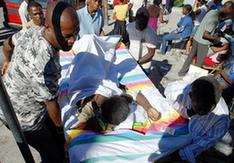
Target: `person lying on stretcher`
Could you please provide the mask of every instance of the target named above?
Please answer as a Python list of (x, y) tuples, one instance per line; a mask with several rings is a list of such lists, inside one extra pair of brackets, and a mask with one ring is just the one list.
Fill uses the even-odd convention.
[(96, 132), (105, 131), (112, 131), (113, 129), (127, 118), (130, 111), (129, 104), (133, 102), (134, 100), (138, 104), (142, 106), (147, 113), (149, 119), (153, 121), (157, 121), (160, 117), (160, 112), (157, 111), (148, 101), (142, 93), (138, 92), (135, 96), (135, 100), (133, 96), (128, 94), (116, 95), (113, 96), (108, 98), (102, 95), (98, 94), (88, 97), (82, 100), (77, 102), (77, 107), (79, 108), (76, 115), (78, 122), (76, 126), (74, 128), (78, 129), (91, 130)]

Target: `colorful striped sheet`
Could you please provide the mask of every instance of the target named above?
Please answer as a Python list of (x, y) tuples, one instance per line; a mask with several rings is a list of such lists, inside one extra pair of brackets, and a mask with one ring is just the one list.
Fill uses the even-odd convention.
[[(103, 133), (95, 133), (90, 131), (78, 130), (70, 130), (65, 127), (66, 137), (69, 148), (69, 153), (70, 161), (75, 163), (82, 162), (117, 162), (121, 163), (126, 162), (151, 162), (175, 150), (181, 145), (186, 143), (186, 139), (188, 132), (188, 127), (186, 122), (177, 112), (170, 108), (163, 97), (159, 93), (150, 80), (143, 72), (129, 53), (125, 47), (121, 46), (116, 49), (116, 60), (114, 64), (117, 66), (119, 72), (118, 76), (121, 84), (125, 85), (128, 91), (136, 90), (140, 90), (145, 93), (146, 97), (156, 105), (156, 108), (163, 108), (159, 111), (165, 110), (165, 114), (162, 114), (162, 118), (156, 122), (152, 122), (146, 119), (138, 122), (134, 122), (131, 129), (122, 129), (115, 131)], [(64, 116), (73, 109), (69, 107), (69, 100), (67, 93), (68, 84), (61, 79), (60, 84), (59, 100), (62, 104), (62, 116)], [(66, 54), (62, 54), (60, 59), (62, 66), (71, 63), (73, 57), (72, 52)], [(126, 72), (127, 67), (134, 67), (134, 68)], [(62, 73), (67, 72), (64, 68)], [(124, 75), (120, 72), (125, 72)]]

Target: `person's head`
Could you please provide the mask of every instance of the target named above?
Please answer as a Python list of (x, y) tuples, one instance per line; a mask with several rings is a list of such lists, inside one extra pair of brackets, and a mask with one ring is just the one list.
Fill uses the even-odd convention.
[(205, 0), (198, 0), (197, 5), (197, 7), (201, 7), (201, 6), (206, 4), (208, 2)]
[(128, 103), (129, 104), (128, 100), (123, 96), (119, 96), (115, 95), (117, 96), (113, 96), (104, 101), (101, 106), (101, 111), (103, 119), (105, 123), (110, 124), (114, 126), (116, 126), (118, 125), (126, 119), (130, 111), (129, 107)]
[(220, 20), (221, 19), (225, 19), (230, 17), (233, 16), (234, 12), (234, 2), (230, 1), (227, 1), (222, 8), (219, 9)]
[(193, 82), (192, 85), (192, 89), (190, 93), (190, 96), (192, 104), (192, 108), (196, 114), (203, 115), (205, 115), (212, 111), (216, 106), (220, 99), (222, 94), (221, 88), (218, 82), (218, 81), (211, 77), (201, 77)]
[(33, 0), (23, 0), (27, 3), (28, 3), (32, 1)]
[(34, 24), (40, 26), (44, 25), (44, 16), (42, 8), (42, 6), (38, 3), (34, 1), (33, 1), (29, 2), (29, 3), (27, 7), (28, 14), (30, 19), (32, 20)]
[(45, 24), (45, 33), (44, 35), (47, 40), (52, 46), (58, 50), (61, 49), (65, 51), (66, 51), (70, 50), (72, 46), (76, 39), (77, 35), (79, 31), (79, 22), (75, 9), (69, 4), (65, 2), (59, 1), (61, 2), (56, 2), (50, 3), (47, 9)]
[(87, 7), (90, 14), (92, 14), (96, 12), (97, 12), (97, 11), (99, 7), (99, 0), (87, 0), (86, 4), (87, 2)]
[(183, 7), (182, 13), (184, 14), (182, 15), (186, 15), (192, 12), (192, 6), (188, 4), (185, 4)]
[(153, 3), (154, 5), (159, 6), (162, 2), (162, 0), (154, 0)]
[(222, 3), (222, 0), (215, 0), (212, 2), (217, 3)]
[(84, 7), (85, 7), (86, 3), (86, 0), (79, 0), (75, 5), (76, 10), (80, 9)]
[(123, 4), (124, 2), (124, 0), (118, 0), (120, 4)]
[(144, 7), (142, 7), (138, 9), (136, 15), (135, 28), (140, 31), (142, 31), (147, 28), (149, 18), (149, 14), (148, 10)]

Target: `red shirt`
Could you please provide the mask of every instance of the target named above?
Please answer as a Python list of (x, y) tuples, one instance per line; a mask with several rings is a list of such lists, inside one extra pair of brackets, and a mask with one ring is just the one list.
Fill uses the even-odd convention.
[[(115, 5), (119, 5), (119, 0), (114, 0), (113, 3), (113, 8)], [(127, 0), (124, 0), (123, 3), (123, 4), (127, 4)]]

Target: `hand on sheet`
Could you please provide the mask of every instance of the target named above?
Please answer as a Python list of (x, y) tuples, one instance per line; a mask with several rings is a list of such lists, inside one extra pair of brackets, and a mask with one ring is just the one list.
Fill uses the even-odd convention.
[(160, 119), (161, 115), (160, 111), (159, 113), (155, 108), (150, 108), (147, 110), (147, 114), (150, 119), (154, 121), (156, 121)]

